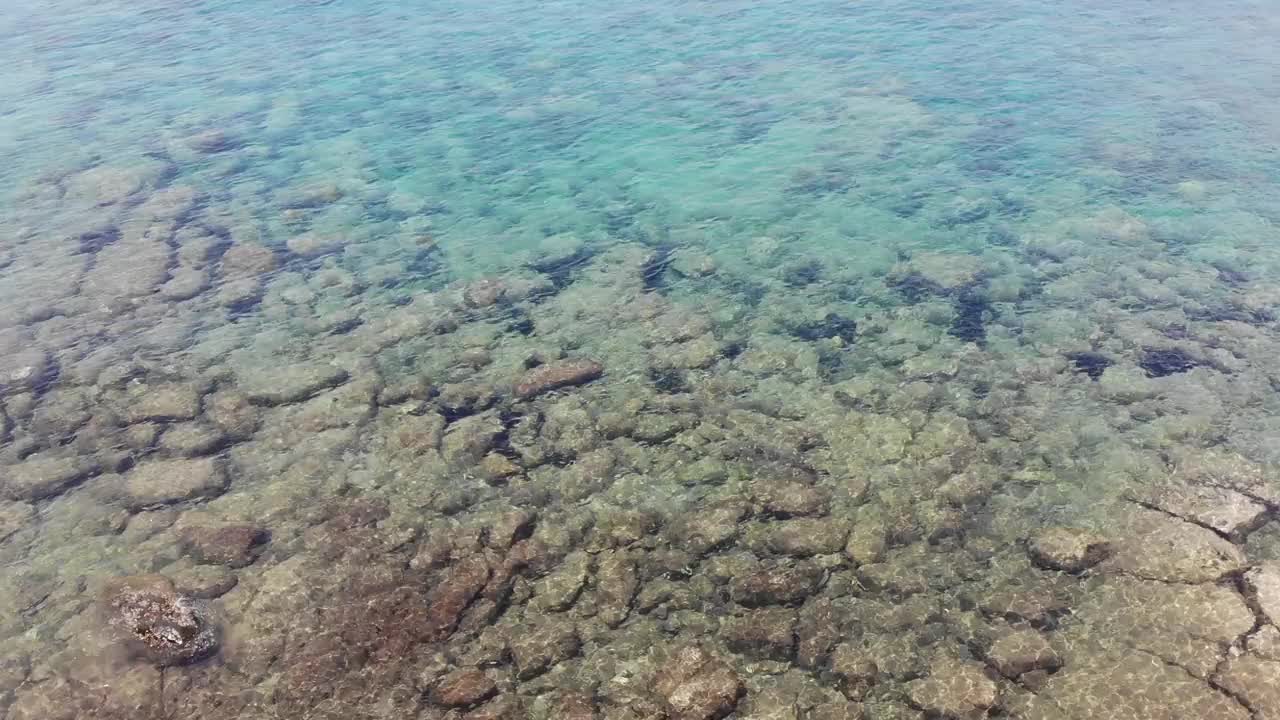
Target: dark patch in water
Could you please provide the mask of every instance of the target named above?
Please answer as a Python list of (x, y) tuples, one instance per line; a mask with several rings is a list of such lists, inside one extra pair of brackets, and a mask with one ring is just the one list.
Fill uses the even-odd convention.
[(1188, 319), (1206, 322), (1239, 322), (1251, 325), (1262, 325), (1274, 321), (1274, 315), (1265, 309), (1260, 308), (1254, 309), (1228, 305), (1214, 307), (1210, 306), (1188, 307), (1183, 309)]
[(1076, 370), (1085, 374), (1094, 381), (1099, 379), (1110, 365), (1114, 362), (1101, 353), (1091, 352), (1076, 352), (1067, 354), (1067, 358), (1071, 360)]
[(1199, 362), (1186, 351), (1179, 348), (1169, 348), (1165, 349), (1147, 348), (1139, 361), (1139, 365), (1146, 373), (1148, 377), (1163, 377), (1188, 371), (1198, 366)]
[(940, 288), (918, 273), (913, 272), (890, 282), (891, 287), (901, 293), (906, 300), (911, 303), (919, 302), (940, 291)]
[(839, 337), (848, 344), (854, 343), (857, 335), (857, 325), (855, 320), (837, 314), (829, 311), (822, 319), (799, 324), (791, 327), (790, 332), (793, 336), (806, 341), (813, 341), (835, 337)]
[(908, 218), (914, 216), (924, 207), (926, 195), (921, 193), (913, 193), (908, 195), (897, 197), (890, 201), (888, 205), (889, 211), (902, 218)]
[(749, 306), (758, 306), (767, 293), (767, 287), (744, 276), (731, 275), (726, 277), (723, 281), (725, 288), (734, 294), (739, 295), (744, 303)]
[(522, 311), (515, 311), (515, 317), (507, 324), (506, 329), (511, 332), (517, 333), (523, 336), (529, 336), (535, 331), (535, 325), (533, 321), (528, 315)]
[(966, 342), (973, 342), (981, 345), (985, 343), (986, 337), (986, 315), (991, 309), (991, 302), (983, 295), (972, 287), (962, 291), (957, 297), (954, 304), (956, 314), (948, 331), (950, 335)]
[(106, 226), (83, 232), (78, 238), (78, 253), (95, 253), (110, 244), (118, 240), (120, 235), (118, 229), (112, 226)]
[(844, 349), (827, 346), (820, 346), (818, 353), (818, 368), (820, 375), (824, 380), (831, 381), (837, 378), (843, 369), (847, 354)]
[(1007, 247), (1016, 246), (1018, 243), (1018, 237), (1015, 232), (1005, 225), (997, 225), (989, 230), (987, 234), (987, 240), (989, 244), (998, 246)]
[(676, 247), (672, 245), (663, 245), (654, 249), (647, 258), (642, 268), (642, 275), (644, 287), (649, 290), (659, 290), (667, 288), (666, 272), (674, 261)]
[(847, 191), (855, 185), (852, 171), (839, 162), (827, 162), (820, 169), (804, 168), (794, 171), (786, 188), (786, 193), (793, 194), (819, 196)]
[(1219, 280), (1229, 285), (1236, 286), (1247, 284), (1251, 279), (1247, 273), (1232, 268), (1219, 266), (1217, 268)]
[(809, 259), (790, 264), (782, 269), (782, 280), (791, 287), (803, 287), (818, 281), (821, 277), (823, 269), (821, 262), (816, 259)]
[(417, 251), (409, 256), (406, 269), (410, 275), (417, 277), (436, 277), (444, 274), (445, 264), (442, 253), (438, 247), (433, 245)]
[(671, 394), (685, 393), (689, 391), (683, 372), (675, 368), (650, 368), (649, 377), (656, 390), (662, 393)]
[(573, 282), (575, 272), (585, 264), (592, 254), (588, 249), (584, 248), (577, 252), (567, 256), (538, 260), (529, 264), (530, 268), (548, 277), (557, 290), (563, 289)]

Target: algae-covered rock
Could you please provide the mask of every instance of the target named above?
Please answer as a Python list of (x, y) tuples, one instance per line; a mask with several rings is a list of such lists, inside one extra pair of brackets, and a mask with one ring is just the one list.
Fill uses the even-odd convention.
[(35, 509), (31, 504), (24, 502), (16, 502), (0, 501), (0, 543), (31, 524), (35, 516)]
[(497, 693), (497, 686), (493, 679), (480, 670), (464, 669), (450, 673), (440, 680), (430, 693), (430, 698), (433, 702), (450, 707), (467, 707), (482, 702)]
[(627, 619), (640, 584), (636, 562), (626, 551), (616, 550), (602, 554), (598, 561), (595, 578), (596, 600), (600, 609), (599, 616), (609, 627), (616, 627)]
[(733, 577), (730, 584), (733, 601), (748, 607), (795, 604), (800, 602), (817, 591), (824, 577), (822, 568), (808, 560), (766, 564), (754, 571)]
[(229, 440), (238, 441), (247, 439), (256, 432), (259, 422), (259, 410), (252, 405), (248, 396), (237, 391), (218, 391), (205, 397), (205, 413), (209, 421), (226, 435)]
[(603, 365), (593, 360), (584, 359), (556, 361), (539, 366), (525, 373), (516, 384), (514, 390), (517, 397), (523, 399), (530, 399), (544, 393), (560, 388), (584, 384), (600, 377), (604, 372)]
[(235, 524), (219, 526), (193, 526), (183, 530), (183, 541), (188, 552), (198, 563), (221, 565), (236, 568), (247, 566), (255, 560), (258, 547), (268, 539), (268, 533), (260, 527), (246, 524)]
[(39, 500), (59, 494), (71, 486), (82, 481), (100, 470), (100, 465), (91, 458), (70, 455), (38, 454), (15, 465), (0, 468), (0, 477), (4, 477), (2, 488), (6, 497), (12, 500)]
[(518, 632), (513, 633), (509, 641), (510, 652), (515, 665), (518, 679), (529, 680), (546, 672), (557, 664), (574, 656), (578, 653), (581, 643), (576, 627), (572, 623), (556, 622), (545, 622), (531, 626), (522, 626)]
[(534, 583), (534, 595), (532, 604), (542, 610), (549, 612), (563, 611), (571, 607), (578, 597), (586, 583), (591, 570), (591, 557), (587, 553), (579, 551), (569, 555), (557, 569)]
[(782, 555), (801, 557), (839, 553), (845, 546), (849, 531), (848, 525), (840, 518), (796, 518), (772, 524), (767, 541), (770, 550)]
[(216, 496), (224, 491), (229, 482), (222, 462), (214, 458), (155, 460), (141, 463), (126, 474), (124, 483), (125, 501), (128, 506), (135, 509), (175, 503), (190, 499)]
[(720, 635), (727, 647), (735, 652), (758, 658), (783, 661), (793, 658), (796, 646), (796, 613), (793, 609), (775, 607), (749, 610), (737, 616), (727, 618), (721, 623)]
[(226, 445), (229, 438), (218, 428), (204, 423), (190, 422), (171, 426), (166, 429), (160, 440), (160, 448), (175, 456), (192, 457), (214, 453)]
[(672, 720), (715, 720), (732, 712), (744, 690), (742, 681), (729, 665), (700, 646), (694, 645), (677, 649), (663, 665), (654, 681), (654, 689), (665, 702)]
[(217, 649), (219, 641), (218, 632), (205, 607), (200, 602), (177, 593), (171, 580), (161, 575), (140, 575), (112, 579), (104, 586), (100, 601), (107, 625), (114, 629), (130, 649), (149, 661), (162, 666), (181, 665), (207, 657)]
[(340, 385), (350, 377), (348, 371), (333, 364), (322, 362), (302, 362), (269, 366), (244, 367), (237, 372), (239, 386), (253, 403), (269, 405), (280, 405), (299, 402), (309, 398), (324, 390)]

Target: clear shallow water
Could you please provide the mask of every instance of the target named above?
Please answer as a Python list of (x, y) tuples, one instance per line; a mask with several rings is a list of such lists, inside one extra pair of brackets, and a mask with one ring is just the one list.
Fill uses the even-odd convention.
[[(11, 719), (41, 717), (903, 717), (1138, 718), (1276, 715), (1276, 474), (1278, 92), (1277, 14), (1265, 4), (985, 3), (937, 9), (922, 3), (661, 4), (615, 10), (578, 3), (410, 9), (357, 3), (14, 4), (0, 15), (0, 131), (3, 462), (0, 704)], [(189, 605), (199, 627), (167, 647), (158, 633)], [(137, 620), (147, 597), (162, 617)]]

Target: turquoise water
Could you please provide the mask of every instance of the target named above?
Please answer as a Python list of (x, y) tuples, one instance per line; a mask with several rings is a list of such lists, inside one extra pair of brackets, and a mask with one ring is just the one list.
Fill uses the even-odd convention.
[(1280, 191), (1280, 12), (1268, 2), (869, 2), (397, 5), (368, 2), (15, 2), (0, 13), (0, 714), (29, 718), (1027, 718), (1280, 718), (1280, 399)]

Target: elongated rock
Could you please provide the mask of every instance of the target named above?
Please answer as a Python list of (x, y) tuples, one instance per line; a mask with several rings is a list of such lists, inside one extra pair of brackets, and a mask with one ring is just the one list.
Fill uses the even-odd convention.
[(554, 362), (539, 366), (527, 372), (515, 386), (515, 394), (522, 399), (529, 399), (546, 392), (564, 387), (580, 385), (599, 378), (604, 372), (604, 366), (593, 360), (580, 359)]

